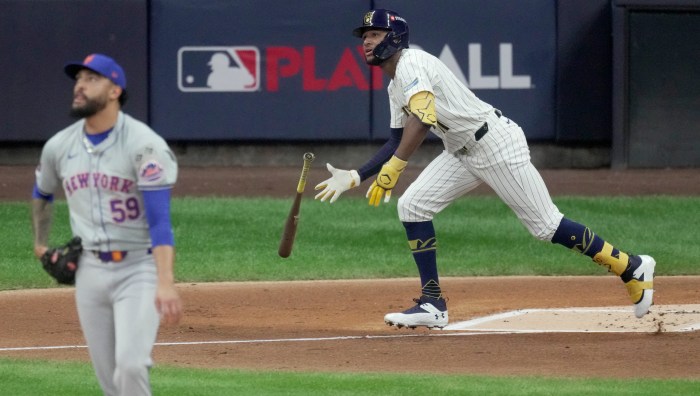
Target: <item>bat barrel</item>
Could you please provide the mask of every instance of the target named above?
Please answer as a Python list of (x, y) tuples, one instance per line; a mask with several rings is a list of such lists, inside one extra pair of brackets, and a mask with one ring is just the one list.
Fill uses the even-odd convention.
[(286, 220), (282, 236), (278, 250), (278, 255), (283, 258), (287, 258), (291, 253), (294, 242), (299, 220), (300, 207), (302, 195), (306, 184), (306, 179), (312, 163), (315, 157), (313, 153), (308, 152), (303, 155), (304, 162), (301, 174), (297, 188), (297, 192), (292, 207)]

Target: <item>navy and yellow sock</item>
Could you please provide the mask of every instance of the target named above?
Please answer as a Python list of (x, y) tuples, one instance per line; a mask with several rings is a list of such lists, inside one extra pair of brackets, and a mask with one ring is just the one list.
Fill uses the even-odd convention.
[(436, 258), (436, 240), (435, 233), (432, 221), (426, 222), (403, 222), (407, 234), (408, 242), (418, 269), (421, 280), (422, 289), (421, 287), (422, 294), (430, 297), (437, 298), (441, 298), (441, 289), (439, 283)]
[(623, 275), (629, 264), (629, 258), (628, 254), (617, 249), (591, 231), (588, 227), (564, 218), (563, 218), (552, 239), (552, 243), (556, 243), (577, 251), (592, 258), (594, 262), (607, 268), (609, 272), (614, 273), (619, 276)]

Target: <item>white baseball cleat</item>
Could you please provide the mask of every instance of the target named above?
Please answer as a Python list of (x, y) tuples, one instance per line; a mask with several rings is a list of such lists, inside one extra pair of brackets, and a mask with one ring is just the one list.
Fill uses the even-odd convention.
[(399, 313), (390, 313), (385, 315), (384, 320), (386, 324), (400, 328), (404, 327), (415, 328), (419, 326), (424, 326), (430, 329), (435, 328), (443, 329), (448, 323), (448, 312), (446, 306), (446, 300), (443, 298), (434, 298), (423, 295), (418, 299), (414, 299), (416, 305), (409, 309)]
[(653, 296), (654, 292), (653, 287), (654, 272), (656, 263), (652, 257), (644, 255), (630, 257), (631, 265), (636, 265), (636, 268), (634, 268), (630, 279), (623, 278), (624, 282), (634, 306), (635, 316), (641, 318), (648, 313), (650, 308), (653, 304)]

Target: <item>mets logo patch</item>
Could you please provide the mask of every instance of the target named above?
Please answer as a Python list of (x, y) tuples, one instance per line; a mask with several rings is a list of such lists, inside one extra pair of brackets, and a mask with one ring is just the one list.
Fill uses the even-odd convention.
[(141, 180), (148, 182), (154, 182), (161, 179), (163, 176), (163, 169), (159, 163), (154, 160), (150, 160), (142, 165), (140, 169), (139, 175)]

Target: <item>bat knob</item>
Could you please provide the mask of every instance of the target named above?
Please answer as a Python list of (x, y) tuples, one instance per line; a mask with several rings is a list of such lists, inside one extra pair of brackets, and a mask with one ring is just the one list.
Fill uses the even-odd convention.
[(311, 162), (315, 159), (315, 155), (312, 153), (310, 152), (306, 152), (303, 157), (305, 161)]

